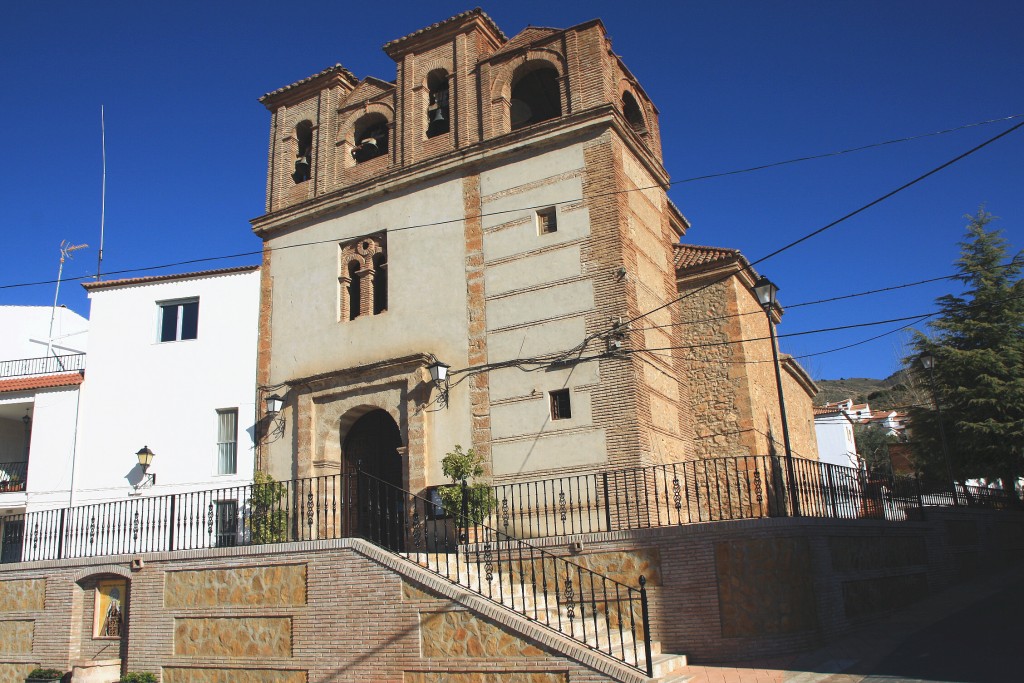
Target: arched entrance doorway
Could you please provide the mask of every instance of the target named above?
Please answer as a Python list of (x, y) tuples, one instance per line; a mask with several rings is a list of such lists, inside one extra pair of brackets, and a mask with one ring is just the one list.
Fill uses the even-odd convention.
[(404, 513), (405, 507), (403, 465), (399, 450), (403, 445), (399, 428), (390, 414), (377, 408), (358, 419), (345, 437), (342, 447), (344, 461), (348, 472), (359, 471), (357, 487), (358, 499), (358, 522), (356, 527), (360, 535), (393, 550), (402, 550), (404, 546)]

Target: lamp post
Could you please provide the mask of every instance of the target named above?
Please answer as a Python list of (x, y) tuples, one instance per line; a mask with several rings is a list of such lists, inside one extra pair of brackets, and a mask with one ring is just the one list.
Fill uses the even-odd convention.
[(920, 363), (929, 373), (929, 382), (933, 400), (935, 405), (938, 419), (940, 437), (948, 478), (951, 484), (953, 491), (953, 498), (954, 506), (958, 505), (958, 497), (955, 479), (954, 479), (944, 426), (944, 422), (935, 382), (934, 374), (935, 360), (934, 356), (926, 352), (919, 356)]
[(776, 380), (785, 451), (789, 496), (793, 516), (800, 516), (799, 502), (796, 490), (796, 483), (785, 403), (774, 323), (772, 319), (772, 311), (776, 304), (777, 293), (779, 288), (762, 274), (755, 283), (753, 289), (758, 300), (766, 314), (771, 343)]

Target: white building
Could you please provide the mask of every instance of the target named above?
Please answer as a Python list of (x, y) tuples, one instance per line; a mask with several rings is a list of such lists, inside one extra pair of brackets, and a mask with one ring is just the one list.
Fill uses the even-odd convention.
[(25, 306), (0, 306), (0, 327), (4, 332), (0, 337), (0, 519), (11, 517), (11, 523), (1, 522), (2, 560), (11, 559), (6, 552), (18, 546), (7, 541), (21, 537), (20, 515), (25, 513), (31, 490), (52, 485), (55, 472), (69, 473), (74, 458), (75, 442), (89, 322), (83, 317), (63, 307)]
[(854, 421), (843, 407), (835, 405), (828, 405), (814, 408), (814, 420), (815, 432), (818, 448), (818, 455), (821, 462), (848, 467), (859, 467), (859, 458), (856, 447), (853, 428)]
[[(252, 482), (254, 466), (255, 387), (259, 270), (255, 266), (185, 274), (86, 283), (91, 301), (91, 320), (58, 308), (51, 357), (23, 357), (23, 353), (45, 353), (49, 336), (50, 308), (0, 307), (0, 323), (18, 335), (5, 335), (0, 373), (0, 518), (3, 561), (88, 554), (115, 542), (112, 529), (124, 527), (132, 516), (137, 524), (144, 523), (135, 512), (125, 515), (125, 501), (223, 488), (221, 494), (205, 494), (204, 508), (212, 506), (218, 516), (216, 543), (232, 543), (228, 519), (237, 516), (240, 487)], [(136, 453), (146, 447), (156, 454), (148, 471), (139, 466)], [(74, 334), (89, 327), (89, 354), (68, 354), (84, 348), (84, 335)], [(28, 547), (29, 528), (43, 534)], [(110, 503), (102, 510), (88, 506), (93, 503)], [(68, 339), (80, 337), (82, 344), (73, 347)], [(90, 547), (78, 547), (87, 535)], [(159, 510), (159, 500), (145, 509)], [(140, 536), (138, 543), (157, 542)], [(102, 519), (114, 520), (103, 529)]]
[[(30, 508), (77, 505), (136, 496), (149, 496), (243, 485), (252, 481), (254, 457), (255, 387), (259, 269), (255, 266), (191, 273), (85, 283), (91, 302), (91, 340), (88, 377), (83, 389), (79, 442), (72, 474), (73, 490), (69, 492), (67, 476), (57, 472), (30, 490)], [(145, 446), (155, 453), (152, 465), (144, 473), (135, 456)]]

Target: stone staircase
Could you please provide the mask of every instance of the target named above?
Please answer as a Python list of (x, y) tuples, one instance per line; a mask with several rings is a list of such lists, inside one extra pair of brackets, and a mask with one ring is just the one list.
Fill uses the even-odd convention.
[[(506, 548), (506, 555), (499, 562), (492, 549), (490, 555), (483, 549), (483, 544), (460, 546), (458, 553), (399, 553), (407, 560), (536, 623), (608, 657), (644, 672), (648, 670), (639, 600), (635, 595), (609, 594), (616, 586), (609, 587), (605, 582), (587, 585), (586, 575), (580, 571), (563, 583), (562, 576), (566, 566), (556, 570), (552, 560), (516, 557), (515, 548)], [(685, 655), (663, 653), (659, 642), (651, 641), (652, 679), (666, 683), (682, 683), (690, 678), (686, 673), (687, 660)]]

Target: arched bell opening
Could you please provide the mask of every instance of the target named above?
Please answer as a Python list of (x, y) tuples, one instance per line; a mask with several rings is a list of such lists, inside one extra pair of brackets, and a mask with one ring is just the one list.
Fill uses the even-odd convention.
[(515, 130), (536, 123), (558, 117), (562, 114), (562, 100), (558, 79), (558, 72), (554, 67), (544, 63), (530, 64), (520, 70), (520, 74), (513, 84), (511, 92), (510, 107), (511, 129)]

